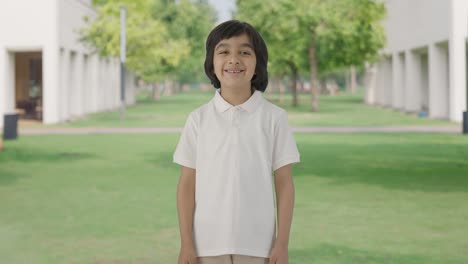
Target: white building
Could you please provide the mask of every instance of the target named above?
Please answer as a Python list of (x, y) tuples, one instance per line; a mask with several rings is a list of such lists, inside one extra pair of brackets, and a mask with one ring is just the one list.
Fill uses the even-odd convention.
[[(47, 124), (57, 123), (89, 113), (119, 108), (120, 102), (120, 63), (118, 58), (103, 58), (87, 49), (79, 40), (78, 30), (84, 26), (83, 16), (94, 18), (97, 14), (91, 6), (91, 0), (8, 0), (1, 2), (0, 11), (0, 127), (3, 127), (3, 115), (20, 111), (22, 118), (35, 119)], [(126, 81), (126, 104), (134, 104), (134, 75), (127, 72)]]
[(376, 65), (376, 72), (367, 84), (366, 91), (366, 103), (389, 107), (406, 112), (425, 112), (432, 118), (461, 122), (463, 113), (467, 108), (467, 65), (468, 9), (468, 0), (384, 0), (387, 8), (388, 15), (384, 23), (387, 36), (387, 45), (382, 54), (382, 59)]

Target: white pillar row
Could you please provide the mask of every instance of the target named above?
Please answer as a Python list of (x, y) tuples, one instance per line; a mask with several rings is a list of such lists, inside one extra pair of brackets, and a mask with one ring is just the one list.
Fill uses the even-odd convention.
[(393, 83), (393, 79), (392, 58), (386, 56), (384, 59), (384, 83), (382, 96), (383, 96), (382, 100), (384, 106), (390, 106), (392, 105)]
[(127, 71), (126, 76), (126, 88), (125, 92), (126, 94), (125, 98), (125, 102), (127, 105), (134, 104), (135, 100), (135, 76), (133, 72)]
[(68, 50), (62, 48), (60, 51), (60, 74), (59, 105), (59, 117), (60, 121), (64, 121), (68, 119), (70, 115), (69, 110), (69, 100), (68, 102), (69, 94), (69, 85), (68, 80), (69, 82), (70, 58), (70, 54)]
[(74, 98), (76, 110), (76, 115), (79, 116), (83, 115), (83, 95), (82, 91), (83, 87), (83, 54), (78, 52), (76, 54), (75, 76), (76, 76), (74, 85), (75, 93), (74, 91), (75, 98)]
[(59, 114), (59, 85), (59, 59), (60, 51), (58, 46), (54, 41), (53, 44), (46, 45), (43, 51), (43, 74), (44, 78), (43, 83), (43, 123), (47, 124), (56, 123), (60, 121)]
[(114, 92), (114, 108), (118, 108), (119, 107), (121, 103), (120, 97), (120, 73), (119, 60), (117, 59), (113, 59), (112, 62), (113, 67), (112, 77), (113, 75), (112, 84)]
[(426, 52), (420, 55), (420, 80), (421, 98), (421, 102), (420, 109), (426, 112), (427, 113), (429, 109), (429, 74), (428, 57), (428, 53)]
[(392, 69), (393, 74), (392, 103), (392, 107), (396, 109), (403, 109), (404, 101), (405, 78), (404, 65), (404, 55), (400, 53), (393, 53), (392, 58), (393, 58)]
[(78, 114), (77, 107), (77, 100), (76, 102), (77, 94), (77, 90), (76, 79), (79, 77), (76, 75), (77, 61), (77, 56), (76, 52), (72, 51), (70, 51), (70, 62), (69, 75), (68, 86), (67, 88), (69, 92), (68, 93), (68, 101), (69, 113), (70, 113), (69, 117), (73, 118), (74, 117)]
[[(15, 65), (15, 54), (4, 49), (4, 52), (0, 52), (0, 84), (2, 88), (0, 91), (0, 99), (0, 113), (6, 114), (11, 113), (15, 110), (15, 71), (14, 73)], [(3, 114), (1, 119), (3, 120)], [(3, 121), (2, 125), (3, 127)]]
[(120, 104), (119, 96), (120, 94), (120, 88), (117, 82), (117, 75), (116, 60), (113, 58), (111, 58), (110, 61), (110, 66), (111, 74), (110, 72), (111, 79), (108, 81), (110, 81), (110, 85), (112, 88), (112, 109), (117, 109)]
[(82, 54), (83, 58), (82, 71), (82, 75), (83, 77), (81, 90), (82, 92), (82, 105), (81, 103), (82, 110), (82, 114), (88, 114), (89, 112), (89, 101), (90, 97), (89, 88), (89, 69), (88, 71), (89, 66), (89, 62), (88, 57), (86, 54)]
[(404, 110), (408, 112), (417, 112), (420, 110), (421, 100), (421, 90), (420, 85), (421, 87), (420, 80), (421, 79), (420, 72), (420, 59), (418, 54), (414, 51), (408, 50), (405, 54), (405, 58), (406, 64), (405, 68), (406, 72), (405, 77), (406, 77), (405, 92), (405, 99)]
[(377, 77), (376, 81), (375, 98), (375, 103), (378, 105), (383, 105), (383, 91), (385, 84), (385, 77), (384, 79), (385, 72), (383, 58), (381, 58), (381, 59), (377, 64)]
[(109, 106), (108, 89), (107, 81), (108, 77), (108, 68), (107, 59), (105, 58), (102, 59), (102, 63), (101, 65), (103, 74), (101, 76), (101, 88), (100, 86), (101, 95), (100, 100), (102, 101), (103, 105), (102, 109), (106, 111), (109, 110)]
[(429, 47), (429, 117), (433, 118), (442, 119), (448, 119), (449, 117), (448, 112), (449, 108), (448, 107), (449, 85), (448, 76), (448, 52), (447, 48), (443, 45), (431, 44)]
[(15, 52), (9, 52), (5, 49), (0, 48), (0, 111), (0, 127), (3, 127), (4, 118), (4, 114), (14, 113), (16, 107), (15, 102), (16, 102), (15, 97)]
[(93, 112), (97, 112), (99, 108), (98, 102), (98, 98), (99, 76), (99, 58), (97, 54), (92, 54), (90, 58), (90, 65), (89, 69), (90, 73), (90, 100), (91, 106), (90, 111)]
[[(8, 77), (8, 69), (12, 67), (8, 65), (8, 52), (4, 48), (0, 46), (0, 123), (0, 127), (3, 127), (4, 117), (4, 113), (6, 113), (6, 97), (7, 90), (10, 87)], [(1, 87), (4, 87), (3, 90)]]
[(112, 99), (112, 107), (110, 108), (114, 109), (118, 107), (119, 106), (119, 102), (118, 97), (119, 91), (118, 86), (116, 82), (116, 73), (115, 60), (114, 58), (110, 58), (109, 63), (109, 71), (110, 69), (109, 79), (108, 81), (111, 88), (111, 92), (109, 95)]
[(99, 57), (99, 66), (98, 73), (99, 71), (98, 80), (99, 86), (98, 84), (97, 91), (98, 111), (102, 111), (105, 110), (104, 98), (103, 97), (104, 92), (103, 92), (105, 87), (103, 81), (105, 72), (104, 69), (104, 59), (101, 57)]
[[(449, 35), (449, 81), (450, 85), (449, 94), (449, 116), (451, 121), (462, 122), (462, 113), (467, 110), (467, 85), (466, 76), (467, 78), (466, 69), (466, 42), (465, 38), (468, 26), (466, 22), (466, 14), (464, 11), (467, 4), (466, 0), (452, 0), (450, 8), (450, 19), (449, 26), (450, 30)], [(465, 21), (465, 23), (459, 23), (459, 21)]]
[(371, 65), (373, 64), (366, 63), (365, 70), (365, 88), (366, 86), (365, 93), (365, 102), (366, 104), (370, 104), (372, 105), (376, 103), (376, 95), (377, 75), (377, 69), (376, 65)]
[(105, 67), (104, 84), (106, 88), (106, 93), (105, 91), (104, 97), (106, 101), (106, 110), (111, 110), (112, 108), (112, 100), (113, 102), (112, 93), (112, 88), (110, 83), (111, 75), (110, 77), (111, 71), (110, 67), (111, 67), (109, 58), (106, 58), (105, 61)]

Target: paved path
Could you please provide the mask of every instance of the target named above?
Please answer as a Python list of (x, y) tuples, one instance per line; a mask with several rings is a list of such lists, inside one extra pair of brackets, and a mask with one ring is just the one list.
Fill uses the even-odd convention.
[[(299, 133), (380, 133), (403, 132), (443, 133), (458, 134), (462, 132), (461, 127), (453, 126), (386, 126), (384, 127), (292, 127), (293, 131)], [(32, 135), (55, 134), (75, 135), (86, 134), (147, 134), (170, 133), (180, 133), (183, 128), (116, 128), (118, 127), (108, 128), (91, 127), (85, 128), (23, 128), (19, 127), (19, 135)]]

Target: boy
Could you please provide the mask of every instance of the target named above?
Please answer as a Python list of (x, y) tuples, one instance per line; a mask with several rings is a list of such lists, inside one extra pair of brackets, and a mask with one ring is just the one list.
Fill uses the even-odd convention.
[[(299, 154), (292, 134), (288, 125), (286, 111), (266, 101), (261, 94), (266, 88), (268, 82), (267, 69), (268, 54), (266, 46), (260, 34), (248, 23), (232, 20), (218, 25), (209, 35), (206, 42), (205, 72), (217, 90), (213, 99), (190, 114), (187, 120), (174, 155), (174, 162), (181, 165), (181, 174), (178, 186), (177, 201), (181, 243), (179, 264), (222, 264), (226, 263), (245, 264), (269, 263), (282, 264), (288, 263), (288, 243), (294, 203), (294, 189), (290, 165), (299, 161)], [(277, 202), (278, 234), (276, 237), (275, 209), (272, 176), (273, 170)]]

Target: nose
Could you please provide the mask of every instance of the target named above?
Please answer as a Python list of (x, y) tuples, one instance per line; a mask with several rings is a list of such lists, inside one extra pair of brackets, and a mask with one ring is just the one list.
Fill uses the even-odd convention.
[(240, 62), (238, 56), (236, 54), (232, 54), (229, 58), (228, 63), (231, 64), (239, 64)]

